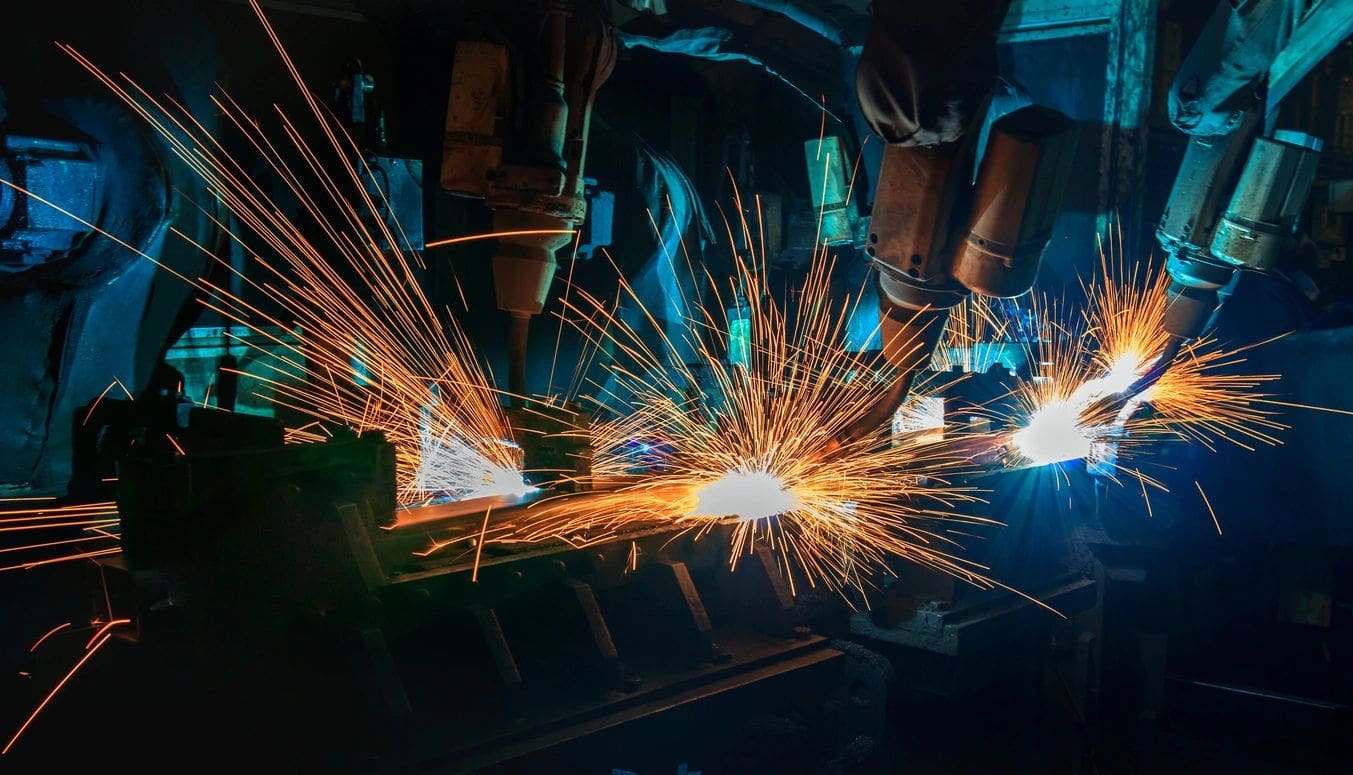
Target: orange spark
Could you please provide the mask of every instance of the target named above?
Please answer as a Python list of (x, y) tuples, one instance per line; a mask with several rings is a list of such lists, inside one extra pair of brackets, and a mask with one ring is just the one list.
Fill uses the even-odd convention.
[[(115, 236), (85, 224), (192, 285), (207, 296), (206, 306), (261, 335), (259, 366), (272, 374), (252, 375), (271, 390), (274, 404), (363, 433), (380, 430), (395, 448), (399, 502), (416, 503), (431, 495), (462, 497), (523, 489), (520, 454), (499, 401), (461, 328), (431, 305), (414, 270), (424, 265), (397, 222), (365, 217), (373, 185), (380, 201), (385, 196), (352, 140), (310, 91), (258, 3), (250, 3), (309, 109), (313, 126), (326, 141), (315, 148), (305, 142), (298, 124), (278, 110), (281, 141), (277, 142), (226, 93), (212, 98), (214, 107), (293, 194), (309, 229), (300, 228), (203, 124), (172, 98), (156, 98), (127, 76), (112, 77), (70, 46), (58, 45), (143, 120), (237, 220), (244, 231), (222, 229), (256, 268), (247, 275), (177, 228), (170, 233), (217, 262), (282, 313), (275, 315), (205, 278), (186, 277)], [(427, 247), (506, 236), (501, 233), (438, 240)], [(79, 221), (76, 216), (10, 182), (0, 182)], [(295, 331), (300, 342), (286, 341), (269, 330)], [(315, 437), (288, 431), (288, 441), (315, 441)]]
[[(909, 560), (984, 586), (995, 584), (956, 554), (958, 545), (934, 524), (989, 521), (960, 513), (955, 507), (978, 499), (955, 478), (968, 468), (967, 456), (946, 445), (891, 438), (884, 424), (858, 441), (841, 444), (836, 439), (887, 394), (897, 375), (867, 354), (845, 350), (846, 328), (859, 295), (835, 303), (828, 300), (834, 262), (824, 247), (815, 252), (805, 281), (789, 293), (798, 304), (773, 299), (763, 257), (744, 217), (741, 240), (731, 239), (735, 228), (726, 222), (732, 245), (746, 246), (747, 254), (734, 254), (735, 275), (723, 283), (713, 282), (713, 300), (695, 307), (682, 340), (670, 335), (625, 280), (621, 280), (623, 302), (636, 306), (662, 343), (656, 349), (607, 302), (582, 292), (566, 306), (573, 322), (595, 347), (611, 347), (618, 356), (607, 372), (616, 378), (616, 388), (598, 390), (596, 401), (621, 413), (568, 434), (585, 438), (593, 450), (589, 478), (613, 489), (582, 498), (551, 498), (528, 507), (516, 526), (513, 540), (559, 539), (576, 546), (619, 538), (638, 530), (667, 524), (704, 538), (718, 525), (731, 526), (729, 561), (732, 566), (762, 543), (778, 553), (792, 589), (806, 582), (838, 591), (864, 590), (894, 557)], [(737, 319), (749, 322), (744, 339), (733, 340), (728, 309), (745, 304)], [(715, 387), (701, 389), (697, 370)], [(676, 356), (696, 352), (695, 365)]]
[[(1012, 463), (1039, 464), (1082, 458), (1123, 470), (1162, 490), (1161, 484), (1127, 468), (1118, 459), (1133, 456), (1155, 443), (1184, 440), (1211, 447), (1219, 438), (1249, 449), (1250, 443), (1279, 444), (1274, 432), (1285, 429), (1267, 406), (1281, 404), (1258, 389), (1278, 376), (1237, 373), (1245, 348), (1228, 350), (1209, 336), (1184, 345), (1162, 376), (1152, 385), (1134, 395), (1128, 395), (1167, 352), (1171, 341), (1164, 328), (1169, 277), (1163, 266), (1145, 262), (1129, 264), (1102, 251), (1100, 270), (1094, 281), (1082, 284), (1088, 302), (1079, 316), (1060, 315), (1055, 305), (1040, 299), (1034, 303), (1042, 336), (1033, 349), (1034, 378), (1015, 387), (1017, 409), (1009, 420), (1015, 427)], [(1049, 441), (1045, 447), (1027, 443), (1033, 438)]]
[(108, 385), (91, 404), (86, 414), (81, 423), (82, 426), (86, 425), (102, 400), (106, 395), (117, 383), (116, 380)]
[(173, 436), (167, 433), (166, 432), (165, 437), (175, 449), (180, 456), (186, 456), (186, 453), (183, 448)]
[(424, 248), (428, 249), (472, 242), (491, 240), (507, 237), (520, 236), (573, 235), (579, 232), (569, 229), (536, 229), (534, 230), (513, 230), (448, 238), (425, 243)]
[(478, 538), (476, 541), (476, 546), (471, 581), (477, 583), (480, 559), (485, 538), (487, 531), (489, 519), (492, 512), (492, 506), (486, 509)]
[(1216, 514), (1209, 500), (1200, 483), (1195, 480), (1195, 484), (1211, 516), (1218, 535), (1222, 535), (1223, 532)]
[(28, 717), (0, 751), (0, 755), (7, 755), (18, 740), (38, 716), (48, 705), (56, 695), (71, 679), (103, 646), (113, 635), (108, 634), (88, 648), (83, 656), (43, 699)]
[(63, 624), (58, 625), (39, 638), (30, 648), (30, 653), (35, 652), (38, 647), (51, 636), (72, 625), (71, 621)]
[(128, 624), (132, 621), (127, 618), (120, 618), (111, 620), (103, 624), (87, 642), (84, 648), (87, 650), (103, 635), (116, 626), (124, 624)]

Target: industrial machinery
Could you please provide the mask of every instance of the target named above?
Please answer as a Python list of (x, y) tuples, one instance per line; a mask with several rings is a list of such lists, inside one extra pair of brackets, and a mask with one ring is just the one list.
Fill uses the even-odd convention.
[[(184, 251), (165, 238), (171, 228), (193, 236), (202, 246), (219, 247), (223, 235), (212, 220), (222, 217), (219, 203), (193, 201), (191, 175), (164, 146), (136, 129), (125, 111), (106, 98), (81, 97), (78, 90), (51, 98), (35, 84), (6, 84), (7, 109), (0, 112), (0, 177), (12, 184), (0, 186), (0, 279), (6, 287), (0, 298), (0, 318), (15, 340), (30, 345), (10, 358), (0, 382), (6, 395), (0, 429), (0, 478), (43, 492), (60, 492), (70, 475), (71, 441), (69, 418), (74, 409), (117, 377), (139, 387), (150, 379), (164, 338), (175, 330), (180, 308), (191, 292), (185, 287), (165, 285), (153, 266), (89, 226), (117, 232), (125, 245), (159, 254), (164, 264), (184, 273), (201, 273), (206, 262), (200, 251)], [(19, 192), (22, 188), (76, 216), (72, 218)], [(170, 28), (184, 20), (173, 15), (164, 20)]]
[[(610, 766), (640, 772), (734, 766), (740, 761), (764, 761), (756, 726), (788, 713), (822, 730), (813, 740), (785, 741), (785, 755), (826, 761), (881, 725), (882, 674), (828, 642), (809, 627), (818, 604), (792, 597), (774, 558), (764, 546), (729, 571), (724, 540), (650, 528), (592, 548), (484, 541), (528, 514), (537, 494), (396, 510), (393, 449), (377, 434), (335, 436), (324, 443), (282, 445), (280, 426), (267, 419), (195, 409), (184, 423), (152, 402), (106, 401), (89, 425), (90, 435), (151, 438), (171, 427), (179, 446), (140, 444), (123, 457), (117, 486), (123, 552), (100, 562), (112, 610), (130, 620), (136, 650), (120, 670), (136, 687), (132, 705), (149, 708), (190, 747), (220, 744), (229, 756), (268, 756), (344, 768), (530, 771)], [(210, 697), (221, 713), (247, 716), (243, 730), (176, 729), (171, 708), (188, 711), (198, 697)], [(845, 703), (846, 676), (875, 688)], [(175, 684), (157, 689), (152, 673), (176, 676)], [(184, 641), (199, 644), (190, 657), (179, 648)]]
[[(927, 363), (943, 330), (947, 312), (969, 292), (996, 297), (1019, 297), (1031, 288), (1057, 216), (1076, 146), (1075, 124), (1052, 109), (1034, 106), (1017, 109), (994, 123), (985, 148), (977, 149), (971, 129), (983, 119), (995, 82), (995, 37), (1008, 3), (963, 3), (956, 9), (930, 9), (916, 16), (906, 2), (877, 3), (857, 75), (860, 106), (871, 128), (886, 141), (865, 251), (878, 271), (883, 355), (903, 376), (890, 397), (861, 426), (891, 415), (905, 398), (915, 371)], [(981, 161), (974, 175), (972, 165), (981, 149)]]
[(511, 316), (508, 387), (519, 397), (526, 393), (527, 336), (530, 319), (542, 311), (556, 272), (556, 251), (575, 242), (573, 233), (582, 225), (587, 208), (585, 168), (593, 102), (615, 63), (615, 45), (602, 3), (591, 0), (551, 0), (523, 4), (524, 17), (497, 19), (498, 35), (510, 42), (468, 39), (457, 42), (447, 114), (441, 187), (459, 195), (480, 198), (494, 211), (493, 228), (502, 235), (493, 262), (494, 282), (498, 307)]
[(881, 298), (886, 299), (883, 336), (890, 359), (900, 368), (911, 369), (928, 360), (946, 312), (969, 291), (992, 297), (1019, 297), (1032, 287), (1042, 252), (1050, 236), (1075, 145), (1075, 129), (1066, 118), (1047, 108), (1027, 107), (1016, 111), (995, 122), (973, 189), (965, 191), (968, 175), (961, 146), (910, 148), (891, 144), (885, 152), (867, 252), (878, 268)]
[(1236, 270), (1271, 271), (1283, 255), (1294, 247), (1299, 218), (1310, 192), (1323, 142), (1306, 134), (1280, 130), (1267, 137), (1257, 137), (1261, 109), (1256, 106), (1247, 111), (1239, 127), (1229, 135), (1192, 137), (1156, 234), (1169, 256), (1169, 270), (1172, 278), (1166, 328), (1180, 342), (1203, 334), (1220, 303), (1218, 292), (1228, 284)]
[(1296, 246), (1300, 219), (1315, 179), (1323, 141), (1306, 133), (1273, 129), (1278, 106), (1300, 77), (1340, 41), (1353, 22), (1347, 8), (1298, 9), (1298, 4), (1269, 0), (1244, 4), (1219, 3), (1170, 90), (1170, 112), (1175, 125), (1190, 137), (1155, 235), (1167, 255), (1171, 284), (1165, 325), (1173, 344), (1141, 386), (1160, 375), (1182, 344), (1205, 333), (1238, 271), (1273, 272)]
[[(560, 258), (608, 253), (608, 260), (570, 264), (569, 289), (610, 304), (622, 282), (634, 299), (599, 308), (690, 347), (715, 338), (736, 375), (754, 372), (758, 303), (801, 278), (804, 254), (833, 256), (847, 272), (866, 272), (879, 309), (845, 349), (875, 348), (900, 377), (837, 443), (880, 451), (858, 441), (895, 418), (894, 437), (984, 430), (1016, 378), (1032, 381), (1039, 332), (1021, 323), (967, 354), (970, 375), (927, 370), (950, 313), (970, 293), (1014, 305), (1050, 269), (1086, 270), (1095, 224), (1133, 206), (1121, 193), (1144, 158), (1130, 140), (1146, 133), (1156, 16), (1179, 3), (1032, 0), (844, 3), (813, 0), (517, 0), (455, 3), (303, 0), (264, 4), (303, 79), (354, 142), (337, 156), (362, 179), (340, 226), (384, 234), (356, 275), (410, 259), (393, 288), (425, 290), (430, 315), (396, 331), (415, 340), (448, 316), (507, 422), (473, 439), (513, 450), (516, 494), (448, 501), (448, 489), (403, 486), (419, 453), (456, 451), (457, 427), (431, 428), (431, 406), (453, 407), (474, 387), (411, 370), (407, 427), (331, 417), (280, 386), (282, 361), (318, 351), (285, 313), (264, 326), (193, 323), (212, 294), (286, 280), (287, 268), (234, 239), (242, 228), (123, 109), (68, 96), (27, 73), (27, 24), (0, 79), (0, 213), (0, 327), (11, 347), (0, 378), (0, 498), (67, 496), (100, 519), (56, 526), (39, 562), (1, 561), (0, 594), (20, 615), (0, 610), (0, 730), (0, 766), (53, 767), (53, 752), (152, 767), (207, 765), (305, 770), (672, 773), (962, 771), (1167, 772), (1170, 724), (1236, 703), (1269, 703), (1339, 742), (1350, 711), (1350, 530), (1342, 516), (1346, 435), (1308, 416), (1292, 421), (1291, 452), (1219, 453), (1216, 477), (1184, 443), (1158, 456), (1170, 495), (1072, 463), (952, 474), (969, 521), (916, 519), (914, 537), (982, 571), (967, 583), (889, 551), (839, 592), (788, 580), (783, 545), (757, 540), (730, 558), (738, 516), (692, 530), (636, 520), (599, 536), (570, 528), (520, 532), (553, 503), (606, 504), (607, 486), (659, 475), (674, 441), (642, 428), (619, 445), (633, 462), (594, 477), (584, 401), (626, 412), (614, 374), (629, 367), (597, 330), (552, 332), (561, 371), (581, 352), (567, 396), (536, 400), (544, 366), (527, 358), (528, 325), (549, 309)], [(1204, 333), (1239, 272), (1283, 273), (1323, 151), (1314, 135), (1274, 128), (1273, 108), (1311, 64), (1353, 30), (1353, 3), (1222, 0), (1202, 39), (1215, 81), (1181, 74), (1169, 117), (1192, 136), (1155, 235), (1169, 255), (1171, 352), (1118, 400), (1160, 375), (1174, 351)], [(1348, 336), (1297, 334), (1256, 356), (1283, 400), (1351, 408), (1340, 382)], [(194, 37), (164, 34), (170, 100), (192, 102), (219, 70), (241, 102), (271, 106), (278, 96), (240, 61), (216, 66)], [(385, 401), (373, 344), (355, 324), (329, 374), (309, 373), (310, 385), (351, 387), (358, 409)], [(79, 221), (36, 206), (21, 186), (196, 279), (214, 254), (222, 265), (192, 292)], [(1217, 648), (1278, 653), (1311, 683), (1282, 688), (1252, 662), (1208, 659)], [(717, 379), (693, 366), (671, 392), (688, 406), (719, 404)], [(766, 286), (722, 285), (716, 256), (758, 256)], [(220, 138), (259, 191), (279, 190), (240, 135)], [(245, 4), (200, 0), (218, 22), (233, 33)], [(983, 714), (1015, 716), (1034, 741), (1004, 739)], [(849, 574), (869, 552), (845, 541), (826, 548)], [(1055, 747), (1060, 768), (1005, 753)], [(354, 321), (387, 288), (356, 288)], [(178, 231), (203, 249), (175, 255), (164, 236)], [(48, 582), (65, 607), (29, 604)], [(493, 380), (501, 343), (507, 352), (507, 386)], [(918, 379), (929, 379), (924, 404), (905, 404)], [(0, 544), (0, 557), (26, 557), (33, 546)], [(1057, 266), (1054, 229), (1075, 266)], [(755, 213), (760, 236), (734, 222)], [(864, 525), (853, 498), (842, 517)], [(125, 47), (160, 51), (133, 34)]]

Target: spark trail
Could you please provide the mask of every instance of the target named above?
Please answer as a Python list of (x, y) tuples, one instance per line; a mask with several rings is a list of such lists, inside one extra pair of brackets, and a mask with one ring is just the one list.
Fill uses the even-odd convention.
[(1010, 437), (1011, 462), (1020, 465), (1047, 465), (1076, 459), (1106, 462), (1112, 444), (1113, 465), (1138, 477), (1142, 474), (1123, 465), (1156, 443), (1188, 440), (1213, 448), (1221, 439), (1250, 449), (1254, 443), (1279, 444), (1276, 433), (1286, 427), (1274, 417), (1282, 403), (1261, 388), (1279, 375), (1244, 373), (1245, 352), (1255, 346), (1228, 349), (1210, 335), (1184, 345), (1161, 376), (1142, 390), (1143, 380), (1169, 350), (1172, 341), (1164, 328), (1169, 277), (1164, 267), (1145, 263), (1127, 264), (1103, 254), (1097, 279), (1085, 285), (1086, 307), (1076, 316), (1061, 312), (1056, 303), (1043, 299), (1033, 305), (1041, 334), (1033, 352), (1034, 374), (1012, 391), (1014, 410), (1005, 420), (1014, 429)]
[[(57, 44), (139, 116), (228, 209), (245, 233), (242, 237), (223, 222), (218, 225), (248, 256), (253, 268), (246, 274), (176, 229), (173, 233), (240, 278), (244, 289), (238, 296), (210, 279), (187, 277), (161, 265), (202, 292), (204, 305), (232, 321), (263, 333), (275, 350), (264, 355), (266, 374), (254, 375), (273, 389), (275, 404), (310, 419), (383, 433), (396, 448), (399, 500), (408, 504), (440, 496), (463, 498), (524, 490), (520, 453), (498, 399), (467, 338), (451, 316), (435, 309), (421, 288), (416, 270), (424, 265), (397, 223), (367, 216), (369, 190), (381, 192), (355, 143), (311, 92), (257, 2), (250, 3), (308, 109), (308, 117), (324, 141), (314, 146), (305, 141), (300, 125), (276, 107), (277, 137), (269, 133), (227, 93), (211, 97), (214, 107), (297, 201), (300, 215), (289, 217), (238, 159), (189, 112), (171, 97), (155, 97), (126, 75), (111, 76), (70, 46)], [(292, 441), (314, 440), (323, 433), (310, 427), (288, 435)], [(278, 329), (298, 331), (300, 342), (289, 342), (265, 332)], [(62, 209), (5, 180), (0, 182), (56, 209)], [(149, 260), (156, 260), (100, 229), (99, 231)], [(355, 360), (362, 365), (361, 379), (353, 378)]]
[[(978, 496), (957, 478), (971, 466), (966, 454), (944, 443), (925, 443), (915, 438), (891, 438), (887, 426), (844, 445), (836, 439), (886, 394), (898, 375), (869, 355), (845, 349), (846, 328), (859, 294), (833, 304), (828, 293), (834, 264), (824, 247), (813, 256), (806, 278), (778, 302), (771, 293), (764, 259), (751, 250), (734, 256), (735, 274), (721, 282), (707, 275), (712, 290), (707, 301), (686, 300), (691, 310), (681, 341), (670, 339), (649, 309), (642, 315), (657, 333), (657, 345), (619, 317), (613, 305), (580, 291), (567, 306), (570, 319), (595, 347), (613, 349), (615, 387), (600, 391), (595, 401), (621, 410), (580, 432), (593, 450), (588, 480), (607, 490), (585, 498), (551, 498), (532, 507), (512, 538), (531, 542), (555, 537), (577, 545), (610, 540), (656, 525), (673, 525), (704, 538), (720, 524), (730, 527), (730, 565), (763, 543), (775, 551), (792, 587), (821, 584), (834, 591), (866, 590), (872, 573), (885, 572), (894, 556), (948, 573), (975, 584), (992, 586), (979, 567), (958, 556), (959, 547), (941, 528), (949, 522), (988, 523), (986, 519), (959, 513)], [(732, 341), (728, 309), (740, 309), (737, 319), (750, 321), (745, 337)], [(622, 280), (622, 299), (643, 307), (637, 293)], [(752, 226), (743, 221), (743, 245), (754, 245)], [(683, 362), (682, 352), (696, 353), (693, 362)]]

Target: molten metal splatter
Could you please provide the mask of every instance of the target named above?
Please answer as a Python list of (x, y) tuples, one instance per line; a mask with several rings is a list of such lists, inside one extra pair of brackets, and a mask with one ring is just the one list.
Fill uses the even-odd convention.
[(1097, 279), (1084, 286), (1086, 306), (1078, 316), (1060, 315), (1056, 305), (1044, 299), (1034, 303), (1041, 336), (1035, 348), (1033, 377), (1015, 389), (1016, 412), (1008, 419), (1015, 429), (1010, 437), (1013, 464), (1045, 465), (1080, 459), (1133, 474), (1145, 485), (1161, 486), (1127, 465), (1152, 445), (1172, 441), (1193, 441), (1210, 447), (1221, 438), (1250, 449), (1250, 442), (1279, 443), (1274, 433), (1284, 428), (1270, 407), (1285, 405), (1259, 389), (1279, 376), (1238, 373), (1246, 348), (1229, 350), (1209, 336), (1185, 345), (1161, 377), (1143, 390), (1137, 386), (1167, 352), (1171, 341), (1164, 327), (1169, 277), (1164, 267), (1142, 262), (1130, 264), (1103, 254)]
[[(888, 394), (897, 375), (867, 354), (844, 349), (846, 328), (859, 294), (833, 304), (829, 295), (833, 263), (824, 247), (814, 255), (805, 280), (781, 303), (771, 296), (764, 260), (748, 247), (749, 255), (734, 255), (735, 275), (722, 284), (709, 276), (712, 293), (708, 304), (695, 303), (680, 342), (663, 336), (655, 348), (608, 303), (580, 291), (568, 307), (572, 322), (597, 346), (615, 351), (614, 386), (598, 392), (598, 402), (620, 408), (619, 414), (579, 432), (594, 450), (587, 480), (609, 490), (587, 498), (548, 499), (533, 507), (514, 533), (513, 540), (561, 539), (577, 545), (614, 539), (635, 530), (670, 524), (704, 537), (720, 524), (731, 528), (731, 565), (763, 543), (774, 549), (791, 584), (822, 584), (833, 590), (866, 589), (874, 572), (888, 572), (888, 562), (897, 557), (949, 573), (976, 584), (991, 585), (979, 568), (956, 555), (959, 548), (937, 523), (989, 521), (957, 512), (958, 504), (975, 502), (976, 493), (955, 480), (969, 465), (968, 456), (945, 443), (924, 443), (915, 437), (894, 439), (883, 425), (861, 439), (843, 444), (835, 440)], [(729, 226), (729, 244), (753, 246), (752, 226), (743, 221), (741, 241)], [(622, 280), (622, 299), (643, 308), (637, 293)], [(747, 322), (735, 344), (729, 318)], [(645, 321), (661, 333), (653, 311), (642, 309)]]

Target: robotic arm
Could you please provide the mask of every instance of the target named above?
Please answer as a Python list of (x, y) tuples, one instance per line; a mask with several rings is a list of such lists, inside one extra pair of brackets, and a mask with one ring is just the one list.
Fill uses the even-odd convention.
[(1298, 79), (1353, 30), (1353, 4), (1300, 0), (1222, 0), (1189, 54), (1171, 90), (1169, 106), (1172, 123), (1191, 137), (1156, 234), (1167, 255), (1171, 281), (1165, 327), (1172, 336), (1171, 347), (1131, 392), (1139, 392), (1160, 377), (1184, 343), (1205, 333), (1221, 303), (1220, 291), (1231, 282), (1237, 270), (1269, 271), (1295, 246), (1297, 225), (1314, 180), (1323, 141), (1297, 131), (1269, 131), (1273, 110)]
[(522, 0), (509, 6), (515, 12), (499, 19), (498, 34), (515, 45), (495, 40), (463, 40), (457, 44), (448, 104), (446, 142), (441, 183), (446, 191), (483, 200), (494, 212), (493, 229), (502, 234), (492, 265), (497, 306), (509, 314), (509, 385), (515, 401), (526, 394), (527, 337), (530, 320), (541, 312), (556, 272), (556, 251), (573, 242), (572, 234), (585, 218), (584, 172), (594, 99), (615, 65), (616, 49), (606, 5), (598, 0)]
[(974, 128), (980, 126), (996, 83), (996, 36), (1010, 2), (967, 0), (940, 5), (899, 0), (875, 0), (870, 29), (857, 72), (857, 90), (862, 111), (872, 130), (887, 143), (880, 171), (866, 252), (877, 270), (884, 358), (902, 373), (892, 391), (846, 433), (845, 442), (865, 435), (884, 422), (904, 400), (916, 372), (926, 364), (941, 335), (949, 310), (970, 292), (999, 297), (1016, 297), (1030, 290), (1055, 220), (1075, 152), (1075, 123), (1055, 111), (1034, 105), (1016, 110), (994, 123), (974, 182)]

